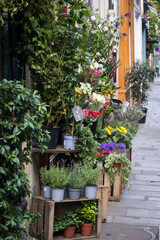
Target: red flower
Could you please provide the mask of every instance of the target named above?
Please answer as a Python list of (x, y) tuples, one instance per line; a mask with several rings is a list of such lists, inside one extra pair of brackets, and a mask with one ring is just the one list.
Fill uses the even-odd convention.
[(106, 151), (103, 153), (108, 153), (109, 155), (110, 151)]
[(104, 157), (104, 155), (101, 155), (101, 157)]
[(120, 153), (116, 151), (117, 155), (118, 154)]

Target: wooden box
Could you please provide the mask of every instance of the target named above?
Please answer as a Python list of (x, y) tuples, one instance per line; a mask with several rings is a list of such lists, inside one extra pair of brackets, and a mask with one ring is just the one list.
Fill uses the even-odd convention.
[[(110, 181), (109, 174), (107, 172), (103, 171), (102, 170), (100, 179), (99, 183), (100, 185), (107, 186), (109, 190), (109, 194), (108, 199), (110, 201), (120, 201), (121, 193), (121, 172), (119, 171), (118, 170), (114, 178), (114, 183), (112, 188), (110, 185)], [(103, 204), (102, 205), (103, 207)]]
[(93, 199), (81, 198), (77, 200), (66, 199), (60, 202), (55, 202), (49, 199), (39, 196), (34, 196), (36, 197), (32, 197), (31, 212), (35, 214), (39, 213), (41, 216), (40, 218), (36, 219), (33, 225), (30, 225), (30, 235), (39, 239), (44, 240), (56, 240), (54, 239), (60, 240), (64, 239), (69, 240), (69, 239), (63, 237), (63, 235), (59, 236), (54, 236), (53, 233), (54, 220), (54, 216), (63, 217), (64, 213), (67, 211), (74, 211), (81, 203), (81, 201), (85, 201), (96, 200), (98, 205), (98, 211), (99, 213), (91, 236), (87, 237), (84, 237), (77, 233), (73, 239), (86, 239), (91, 238), (100, 237), (101, 233), (101, 218), (102, 220), (101, 211), (101, 199), (95, 198), (97, 199)]
[(102, 201), (102, 216), (101, 214), (102, 218), (102, 222), (106, 222), (107, 220), (107, 216), (108, 202), (108, 198), (109, 190), (108, 186), (98, 185), (97, 194), (97, 198), (100, 198)]

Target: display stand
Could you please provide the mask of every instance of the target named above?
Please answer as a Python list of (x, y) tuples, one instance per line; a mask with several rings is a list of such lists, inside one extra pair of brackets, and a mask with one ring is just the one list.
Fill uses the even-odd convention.
[(101, 233), (101, 221), (102, 217), (101, 215), (102, 211), (101, 206), (101, 199), (95, 198), (97, 199), (93, 199), (81, 198), (78, 200), (72, 200), (67, 198), (60, 202), (55, 202), (49, 199), (39, 196), (34, 196), (33, 198), (32, 196), (31, 211), (32, 213), (37, 214), (39, 213), (41, 216), (40, 218), (36, 219), (33, 225), (30, 225), (30, 235), (36, 238), (43, 240), (53, 240), (57, 239), (61, 240), (66, 239), (68, 238), (64, 238), (63, 235), (57, 235), (55, 236), (53, 231), (54, 223), (54, 216), (61, 217), (63, 217), (65, 212), (68, 211), (75, 211), (76, 208), (80, 206), (81, 202), (84, 201), (96, 200), (97, 202), (98, 210), (98, 214), (94, 228), (91, 236), (87, 237), (83, 237), (80, 233), (76, 233), (74, 238), (71, 239), (84, 239), (100, 237)]

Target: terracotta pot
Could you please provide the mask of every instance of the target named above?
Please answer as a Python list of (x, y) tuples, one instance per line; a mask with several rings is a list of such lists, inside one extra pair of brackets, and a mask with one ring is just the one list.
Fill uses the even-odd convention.
[(76, 226), (71, 226), (73, 227), (68, 227), (68, 228), (64, 230), (64, 237), (67, 238), (73, 238), (75, 235)]
[(120, 171), (121, 169), (121, 163), (113, 163), (113, 168), (117, 168), (117, 171)]
[(93, 223), (84, 223), (86, 224), (81, 224), (81, 235), (84, 236), (90, 236), (92, 233)]

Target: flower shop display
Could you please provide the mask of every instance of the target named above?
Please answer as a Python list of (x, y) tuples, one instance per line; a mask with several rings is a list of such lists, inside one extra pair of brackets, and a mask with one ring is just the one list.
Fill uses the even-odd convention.
[(90, 236), (92, 234), (93, 224), (95, 223), (96, 219), (96, 217), (98, 214), (97, 202), (93, 200), (91, 201), (82, 202), (82, 206), (77, 209), (76, 210), (79, 216), (81, 224), (81, 235), (84, 236)]
[(49, 177), (49, 170), (48, 172), (47, 167), (42, 167), (40, 170), (40, 179), (43, 185), (43, 196), (46, 198), (51, 198), (51, 187), (48, 185), (50, 184)]
[(52, 188), (52, 200), (57, 201), (62, 201), (64, 198), (64, 194), (65, 188), (68, 183), (69, 179), (69, 176), (68, 169), (65, 168), (64, 165), (61, 166), (60, 167), (58, 163), (57, 165), (52, 165), (50, 169), (48, 171), (50, 172), (48, 173), (50, 180), (50, 185)]
[(67, 212), (66, 211), (63, 218), (56, 217), (55, 215), (54, 220), (54, 233), (58, 232), (62, 230), (64, 231), (64, 237), (67, 238), (73, 238), (75, 234), (76, 227), (78, 227), (80, 222), (80, 220), (78, 214), (74, 212), (70, 211)]

